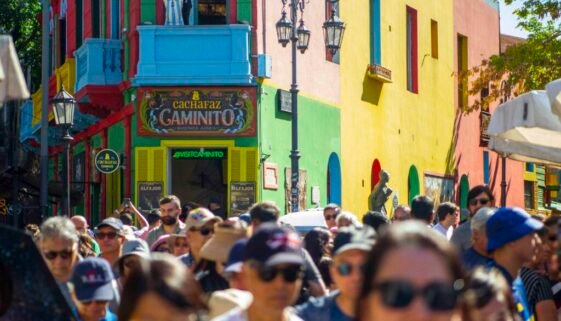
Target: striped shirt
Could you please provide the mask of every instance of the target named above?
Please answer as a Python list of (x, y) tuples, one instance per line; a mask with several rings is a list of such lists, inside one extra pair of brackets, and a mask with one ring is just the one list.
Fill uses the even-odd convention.
[(165, 25), (173, 25), (175, 26), (184, 25), (182, 14), (182, 0), (165, 0), (166, 13), (165, 16)]
[(534, 313), (535, 315), (535, 306), (540, 302), (548, 300), (553, 300), (553, 294), (550, 283), (546, 277), (540, 274), (536, 271), (532, 269), (526, 267), (522, 267), (520, 271), (520, 276), (526, 290), (529, 305)]

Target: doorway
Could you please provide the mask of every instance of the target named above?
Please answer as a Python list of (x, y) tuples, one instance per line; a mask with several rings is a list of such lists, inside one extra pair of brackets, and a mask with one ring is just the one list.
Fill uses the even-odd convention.
[(184, 203), (193, 202), (206, 207), (211, 200), (219, 202), (222, 208), (227, 208), (228, 156), (226, 148), (174, 148), (169, 155), (171, 168), (170, 174), (171, 184), (171, 193), (179, 197)]

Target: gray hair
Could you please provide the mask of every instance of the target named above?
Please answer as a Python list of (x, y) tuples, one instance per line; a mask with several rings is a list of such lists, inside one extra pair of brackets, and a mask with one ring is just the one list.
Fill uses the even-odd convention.
[(345, 219), (350, 221), (351, 222), (351, 226), (357, 227), (361, 227), (362, 225), (358, 220), (356, 216), (352, 213), (347, 211), (342, 211), (336, 218), (336, 225), (339, 226), (340, 221)]
[(59, 238), (70, 242), (74, 245), (79, 242), (79, 237), (75, 227), (71, 220), (65, 217), (52, 217), (43, 222), (41, 226), (41, 240)]
[(484, 208), (479, 209), (476, 213), (471, 219), (471, 232), (476, 231), (485, 232), (486, 230), (486, 224), (489, 218), (495, 213), (496, 209), (487, 207), (482, 207)]

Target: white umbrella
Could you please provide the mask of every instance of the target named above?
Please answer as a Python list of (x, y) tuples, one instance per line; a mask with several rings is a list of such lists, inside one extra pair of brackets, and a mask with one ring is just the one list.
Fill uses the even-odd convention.
[(493, 114), (487, 132), (490, 137), (489, 148), (506, 157), (521, 161), (561, 166), (561, 120), (552, 112), (551, 103), (545, 91), (531, 91), (500, 105)]
[(27, 99), (30, 95), (19, 62), (13, 41), (11, 36), (7, 35), (0, 35), (0, 107), (4, 101), (12, 100)]

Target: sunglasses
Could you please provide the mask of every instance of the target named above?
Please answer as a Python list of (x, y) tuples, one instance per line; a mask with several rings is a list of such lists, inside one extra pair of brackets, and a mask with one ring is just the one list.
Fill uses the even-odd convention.
[(475, 206), (479, 203), (479, 204), (484, 206), (490, 203), (490, 200), (488, 199), (474, 199), (469, 202), (470, 205)]
[(343, 263), (338, 264), (336, 267), (337, 272), (342, 276), (348, 276), (356, 269), (360, 272), (362, 272), (363, 267), (361, 266), (354, 266), (348, 263), (343, 262)]
[(302, 279), (304, 276), (304, 272), (301, 266), (295, 265), (288, 267), (281, 268), (273, 267), (264, 267), (258, 269), (258, 274), (260, 279), (265, 282), (271, 282), (280, 274), (285, 282), (292, 283), (299, 279)]
[(195, 228), (191, 228), (190, 231), (194, 232), (198, 232), (202, 234), (200, 235), (206, 236), (214, 233), (214, 228), (204, 226), (199, 229)]
[(115, 239), (116, 238), (118, 234), (115, 232), (110, 232), (106, 233), (102, 232), (96, 232), (95, 235), (96, 239), (100, 239), (101, 240), (107, 238), (111, 240)]
[(71, 250), (64, 250), (60, 251), (51, 251), (43, 252), (44, 257), (49, 260), (53, 260), (58, 256), (60, 256), (61, 259), (66, 260), (70, 259), (73, 253), (73, 251)]
[(424, 300), (428, 308), (434, 311), (448, 311), (452, 310), (456, 307), (458, 300), (458, 293), (452, 284), (441, 282), (433, 282), (424, 287), (419, 289), (414, 287), (409, 281), (394, 280), (392, 281), (386, 281), (373, 285), (373, 291), (379, 291), (383, 304), (389, 307), (397, 309), (404, 308), (410, 305), (417, 296), (421, 296)]

